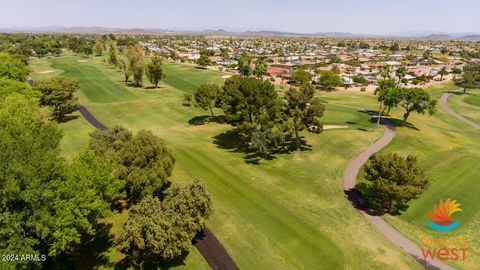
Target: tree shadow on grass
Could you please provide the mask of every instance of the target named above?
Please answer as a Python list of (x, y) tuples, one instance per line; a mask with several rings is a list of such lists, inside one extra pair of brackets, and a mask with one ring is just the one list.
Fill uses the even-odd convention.
[(213, 138), (213, 142), (218, 148), (227, 150), (230, 152), (245, 153), (244, 157), (245, 163), (258, 165), (263, 160), (271, 160), (275, 159), (277, 155), (284, 154), (289, 154), (295, 151), (312, 151), (312, 146), (306, 142), (305, 137), (300, 137), (300, 143), (298, 148), (296, 147), (295, 138), (292, 136), (286, 136), (286, 141), (284, 145), (272, 149), (267, 155), (263, 155), (251, 149), (245, 141), (245, 140), (237, 129), (232, 129), (216, 135)]
[(386, 214), (393, 216), (398, 216), (409, 208), (408, 204), (400, 203), (394, 203), (393, 208), (391, 211), (385, 209), (381, 209), (377, 207), (373, 207), (371, 203), (370, 203), (375, 195), (375, 194), (362, 193), (361, 190), (367, 190), (367, 184), (364, 182), (360, 182), (355, 185), (355, 187), (348, 190), (344, 190), (347, 199), (351, 202), (353, 207), (358, 210), (366, 213), (372, 216), (382, 216)]
[(224, 115), (215, 116), (207, 115), (203, 115), (199, 116), (196, 116), (190, 119), (188, 122), (189, 125), (197, 126), (204, 125), (211, 122), (222, 124), (226, 123), (226, 119)]
[(65, 115), (63, 118), (58, 120), (59, 123), (66, 123), (70, 121), (78, 119), (80, 117), (77, 115)]
[[(395, 127), (406, 127), (413, 130), (420, 131), (416, 126), (409, 122), (407, 121), (404, 126), (403, 124), (403, 120), (395, 118), (390, 117), (386, 117), (382, 115), (381, 123), (384, 124), (390, 122)], [(377, 111), (367, 110), (360, 110), (359, 112), (365, 113), (371, 116), (370, 121), (372, 123), (377, 123), (378, 119), (378, 113)]]
[(213, 137), (213, 142), (218, 148), (228, 150), (231, 152), (244, 152), (247, 150), (246, 146), (242, 141), (243, 139), (240, 133), (237, 129), (231, 129), (219, 134), (218, 134)]
[(144, 89), (151, 90), (160, 90), (165, 88), (167, 87), (162, 86), (158, 86), (156, 87), (152, 85), (150, 86), (143, 87)]
[(99, 223), (95, 225), (96, 234), (93, 236), (87, 236), (82, 239), (82, 243), (77, 246), (71, 253), (67, 254), (63, 253), (59, 255), (52, 260), (47, 260), (43, 267), (46, 269), (70, 269), (74, 270), (79, 269), (96, 269), (102, 266), (108, 268), (114, 267), (105, 253), (114, 245), (114, 237), (110, 232), (112, 224)]
[(421, 265), (427, 270), (440, 270), (442, 269), (435, 266), (434, 266), (430, 263), (424, 259), (410, 254), (409, 255)]
[(468, 92), (458, 91), (445, 91), (445, 93), (448, 93), (453, 94), (458, 96), (467, 95), (472, 96), (476, 96), (476, 94)]
[(152, 257), (144, 259), (139, 265), (132, 262), (132, 261), (128, 256), (123, 259), (113, 266), (115, 270), (125, 270), (129, 269), (142, 270), (156, 270), (160, 269), (162, 270), (166, 270), (180, 266), (184, 266), (186, 257), (188, 256), (189, 252), (183, 252), (180, 256), (174, 259), (167, 261), (162, 260), (159, 256), (157, 257)]
[(142, 85), (139, 85), (132, 81), (128, 81), (127, 83), (126, 81), (126, 84), (128, 87), (137, 88), (141, 89), (142, 87)]

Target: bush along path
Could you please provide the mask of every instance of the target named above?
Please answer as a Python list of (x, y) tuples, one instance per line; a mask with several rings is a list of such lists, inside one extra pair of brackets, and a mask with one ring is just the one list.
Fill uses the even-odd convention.
[(359, 192), (355, 187), (358, 173), (363, 164), (369, 159), (369, 157), (383, 148), (391, 142), (397, 132), (392, 122), (386, 119), (382, 118), (381, 123), (384, 127), (384, 133), (381, 138), (350, 161), (344, 173), (344, 177), (343, 181), (345, 193), (353, 205), (376, 230), (396, 245), (405, 251), (426, 268), (430, 270), (436, 269), (445, 270), (453, 270), (456, 269), (436, 259), (434, 260), (430, 259), (424, 260), (423, 257), (422, 250), (414, 242), (410, 240), (390, 225), (379, 216), (373, 215), (360, 196)]
[[(194, 246), (198, 249), (209, 265), (213, 270), (237, 270), (239, 269), (231, 257), (223, 246), (220, 242), (215, 236), (212, 231), (206, 227), (201, 231), (199, 232), (193, 241)], [(77, 108), (85, 119), (93, 126), (98, 129), (102, 130), (106, 130), (108, 128), (100, 122), (89, 112), (87, 108), (81, 105), (78, 105)]]
[(448, 97), (455, 91), (450, 91), (452, 92), (447, 92), (442, 94), (441, 99), (440, 97), (439, 105), (444, 111), (461, 121), (477, 129), (480, 129), (480, 125), (477, 124), (467, 119), (458, 113), (450, 109), (447, 105), (447, 101)]

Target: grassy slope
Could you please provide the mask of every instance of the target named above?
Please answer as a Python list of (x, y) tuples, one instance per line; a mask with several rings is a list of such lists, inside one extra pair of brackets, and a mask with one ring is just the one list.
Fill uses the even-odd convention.
[[(480, 141), (480, 134), (471, 127), (461, 122), (439, 109), (437, 113), (431, 117), (424, 115), (413, 115), (409, 122), (413, 123), (419, 130), (399, 127), (398, 132), (392, 143), (382, 152), (389, 152), (394, 151), (405, 155), (412, 154), (417, 156), (422, 167), (426, 168), (426, 172), (431, 184), (430, 188), (418, 199), (411, 202), (408, 210), (398, 217), (386, 216), (386, 220), (412, 239), (419, 242), (418, 237), (464, 237), (470, 241), (470, 252), (467, 260), (456, 265), (464, 269), (479, 269), (480, 257), (479, 249), (480, 245), (480, 210), (478, 203), (480, 188), (478, 181), (480, 174), (480, 153), (479, 149)], [(456, 230), (450, 233), (436, 233), (427, 227), (428, 212), (432, 211), (434, 203), (447, 198), (453, 198), (458, 200), (462, 205), (463, 212), (454, 215), (454, 218), (461, 222), (461, 226)], [(442, 87), (431, 87), (426, 89), (438, 99), (444, 90), (456, 89), (452, 85), (447, 85)], [(448, 99), (453, 98), (458, 107), (467, 108), (467, 104), (463, 103), (455, 96)], [(400, 118), (402, 113), (396, 110), (393, 117)]]
[(480, 90), (468, 90), (468, 94), (458, 95), (451, 95), (447, 101), (448, 106), (465, 117), (476, 123), (480, 123)]
[[(271, 161), (262, 161), (260, 165), (245, 164), (244, 154), (228, 149), (229, 135), (225, 132), (231, 128), (227, 125), (211, 123), (199, 126), (189, 125), (188, 120), (207, 113), (198, 109), (179, 106), (184, 91), (192, 92), (193, 86), (203, 82), (221, 82), (221, 74), (177, 65), (167, 65), (167, 75), (170, 79), (160, 90), (126, 89), (138, 98), (125, 101), (102, 103), (90, 101), (83, 93), (79, 95), (81, 103), (87, 106), (98, 119), (109, 126), (119, 123), (133, 129), (149, 129), (167, 140), (175, 151), (177, 162), (172, 179), (176, 182), (188, 182), (194, 177), (201, 177), (206, 183), (214, 199), (215, 213), (208, 223), (241, 268), (250, 269), (289, 269), (293, 268), (322, 269), (387, 269), (417, 269), (418, 265), (377, 234), (371, 228), (344, 198), (341, 181), (344, 168), (351, 158), (381, 135), (381, 130), (373, 130), (367, 116), (352, 109), (328, 104), (325, 122), (333, 124), (349, 124), (351, 128), (344, 130), (329, 130), (320, 135), (305, 135), (313, 150), (281, 155)], [(84, 65), (87, 70), (93, 63), (100, 72), (94, 77), (105, 76), (111, 80), (99, 79), (103, 84), (99, 89), (112, 87), (121, 76), (113, 69), (93, 59), (88, 63), (79, 63), (73, 58), (53, 59), (52, 67), (72, 70)], [(72, 75), (79, 79), (83, 88), (93, 78), (81, 76), (87, 72), (79, 72)], [(352, 98), (360, 104), (373, 103), (374, 99), (365, 95)], [(187, 267), (200, 264), (196, 251), (192, 250), (193, 260), (187, 262)], [(350, 97), (346, 95), (339, 98), (335, 95), (336, 102), (349, 103)], [(73, 131), (65, 126), (65, 134)], [(113, 259), (119, 254), (111, 250)], [(180, 91), (175, 86), (185, 88)]]

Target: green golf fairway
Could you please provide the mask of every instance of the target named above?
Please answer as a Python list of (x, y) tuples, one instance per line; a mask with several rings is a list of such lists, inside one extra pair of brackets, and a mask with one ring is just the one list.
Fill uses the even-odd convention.
[[(350, 159), (380, 137), (384, 129), (376, 129), (369, 116), (357, 109), (340, 106), (349, 103), (348, 95), (320, 94), (327, 103), (324, 124), (347, 125), (346, 129), (326, 130), (319, 135), (302, 132), (308, 143), (308, 149), (287, 154), (278, 154), (274, 160), (262, 160), (256, 165), (247, 155), (231, 147), (233, 139), (230, 125), (217, 123), (195, 124), (198, 119), (209, 113), (198, 108), (181, 106), (184, 92), (192, 93), (200, 83), (222, 83), (225, 74), (183, 65), (166, 63), (167, 80), (161, 83), (158, 89), (132, 88), (121, 82), (122, 74), (96, 58), (90, 58), (88, 62), (78, 62), (79, 57), (69, 56), (43, 60), (52, 63), (50, 68), (59, 67), (71, 76), (79, 80), (82, 88), (79, 94), (80, 103), (88, 108), (97, 119), (109, 127), (120, 124), (134, 130), (147, 129), (164, 138), (173, 149), (177, 160), (171, 181), (186, 184), (198, 176), (203, 180), (212, 196), (215, 212), (206, 225), (213, 231), (241, 269), (421, 269), (420, 265), (377, 233), (350, 204), (342, 191), (342, 180), (343, 172)], [(84, 149), (88, 143), (88, 135), (81, 139), (78, 133), (79, 126), (92, 130), (84, 119), (80, 118), (61, 125), (65, 133), (62, 148), (66, 156), (70, 158)], [(196, 250), (192, 249), (184, 267), (188, 269), (203, 268), (206, 264)], [(355, 95), (353, 104), (375, 109), (375, 98), (368, 95)], [(112, 246), (107, 254), (112, 262), (120, 260), (123, 256)], [(115, 234), (124, 219), (115, 216), (107, 221), (112, 223), (115, 229), (111, 233)], [(87, 88), (97, 84), (98, 90), (105, 89), (105, 93), (93, 93)], [(93, 70), (99, 70), (89, 77), (82, 75)], [(42, 78), (42, 74), (33, 74), (36, 79)], [(120, 91), (118, 96), (109, 95)]]

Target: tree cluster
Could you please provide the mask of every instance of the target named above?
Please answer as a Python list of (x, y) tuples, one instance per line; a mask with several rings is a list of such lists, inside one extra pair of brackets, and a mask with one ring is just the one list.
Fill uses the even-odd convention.
[(132, 76), (135, 86), (139, 87), (143, 85), (143, 78), (145, 74), (152, 85), (156, 88), (161, 80), (165, 79), (166, 75), (163, 66), (162, 56), (158, 52), (153, 52), (150, 62), (146, 63), (147, 59), (145, 58), (146, 52), (139, 44), (134, 44), (129, 46), (124, 54), (117, 56), (115, 47), (112, 43), (110, 47), (109, 57), (108, 59), (109, 63), (118, 67), (119, 67), (124, 77), (124, 81), (128, 82)]
[[(0, 195), (0, 254), (48, 254), (47, 262), (17, 261), (10, 263), (8, 269), (35, 269), (46, 265), (51, 266), (61, 261), (71, 260), (72, 254), (79, 254), (81, 249), (98, 241), (102, 220), (114, 213), (117, 200), (127, 197), (130, 204), (141, 201), (141, 205), (132, 207), (131, 215), (123, 229), (119, 242), (124, 251), (137, 262), (149, 258), (149, 254), (155, 254), (166, 260), (172, 259), (179, 256), (190, 248), (192, 239), (212, 212), (211, 200), (203, 185), (198, 180), (186, 187), (174, 185), (166, 190), (164, 200), (158, 210), (153, 208), (157, 205), (145, 198), (151, 198), (167, 185), (175, 160), (171, 151), (162, 140), (147, 131), (140, 131), (135, 135), (120, 126), (110, 130), (93, 132), (90, 144), (91, 149), (80, 154), (67, 164), (61, 155), (59, 145), (63, 135), (56, 123), (49, 120), (49, 113), (39, 105), (52, 106), (55, 120), (62, 120), (75, 106), (74, 92), (79, 88), (78, 82), (65, 77), (56, 77), (38, 82), (33, 89), (25, 83), (25, 77), (8, 75), (18, 73), (10, 67), (0, 77)], [(162, 212), (161, 216), (148, 220), (145, 210)], [(144, 251), (138, 252), (140, 242), (149, 244)], [(136, 234), (138, 228), (146, 228), (146, 234)], [(142, 214), (140, 219), (136, 219), (135, 212), (137, 208)], [(156, 239), (147, 238), (152, 228)], [(152, 219), (155, 225), (161, 224), (161, 228), (152, 226)], [(124, 239), (135, 239), (131, 243)], [(160, 235), (158, 229), (163, 229)]]
[(380, 102), (378, 122), (380, 121), (380, 117), (387, 109), (387, 114), (394, 108), (399, 106), (404, 109), (405, 112), (403, 116), (402, 126), (406, 124), (409, 117), (412, 112), (416, 112), (422, 114), (427, 113), (430, 115), (434, 114), (436, 110), (436, 105), (437, 101), (430, 96), (426, 91), (420, 88), (406, 88), (400, 86), (400, 82), (404, 75), (401, 71), (397, 73), (398, 79), (388, 76), (389, 70), (385, 70), (383, 79), (379, 79), (379, 85), (375, 92), (378, 96), (378, 101)]
[[(37, 100), (17, 93), (13, 93), (0, 101), (0, 162), (2, 169), (0, 176), (0, 225), (0, 249), (3, 254), (47, 254), (52, 257), (73, 252), (84, 239), (95, 235), (97, 221), (111, 214), (111, 201), (122, 196), (123, 182), (112, 175), (112, 165), (97, 158), (89, 151), (77, 157), (71, 165), (67, 165), (60, 155), (59, 144), (62, 137), (61, 131), (54, 122), (46, 121)], [(40, 262), (13, 262), (28, 264), (25, 268), (34, 268)]]
[(324, 111), (324, 106), (318, 98), (314, 97), (314, 87), (310, 84), (301, 84), (299, 88), (292, 87), (284, 97), (280, 97), (271, 82), (258, 79), (253, 77), (234, 76), (227, 79), (222, 88), (209, 84), (200, 86), (194, 96), (197, 106), (210, 111), (214, 117), (213, 107), (221, 108), (225, 115), (226, 121), (236, 128), (246, 146), (265, 157), (269, 156), (275, 150), (285, 146), (290, 135), (295, 137), (295, 148), (300, 147), (300, 136), (299, 132), (305, 129), (311, 132), (320, 133), (323, 125), (320, 120)]

